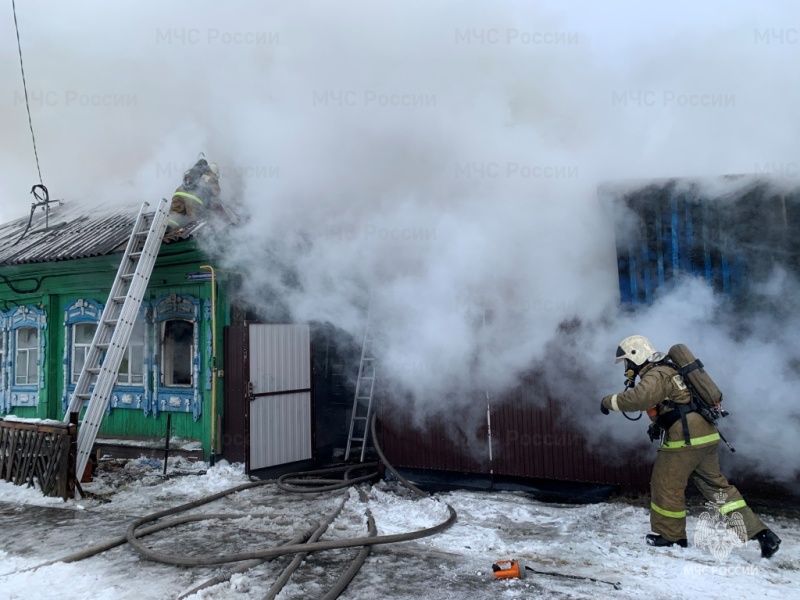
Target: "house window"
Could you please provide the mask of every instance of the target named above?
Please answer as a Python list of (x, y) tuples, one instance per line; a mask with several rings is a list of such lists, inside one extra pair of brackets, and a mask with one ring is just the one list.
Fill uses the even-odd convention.
[(72, 358), (71, 383), (76, 384), (87, 358), (97, 327), (96, 323), (85, 323), (77, 323), (73, 325), (73, 339)]
[(194, 351), (193, 343), (194, 337), (194, 324), (189, 321), (174, 319), (165, 321), (162, 326), (162, 382), (163, 386), (182, 387), (192, 387), (192, 362)]
[(143, 321), (137, 321), (131, 333), (128, 345), (121, 361), (117, 383), (120, 385), (137, 386), (142, 386), (144, 379), (144, 363), (145, 329)]
[(37, 328), (33, 327), (21, 327), (16, 330), (15, 384), (16, 385), (32, 385), (37, 383), (38, 375), (38, 358), (39, 332)]

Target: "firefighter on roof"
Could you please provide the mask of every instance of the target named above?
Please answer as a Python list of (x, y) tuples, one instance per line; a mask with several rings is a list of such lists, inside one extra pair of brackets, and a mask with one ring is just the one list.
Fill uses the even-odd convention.
[(169, 231), (174, 231), (190, 223), (202, 220), (218, 201), (220, 192), (219, 179), (219, 169), (215, 163), (208, 163), (201, 153), (200, 158), (193, 167), (185, 172), (182, 183), (173, 194), (169, 217)]
[[(776, 553), (781, 541), (750, 509), (736, 487), (732, 486), (721, 473), (717, 454), (720, 436), (715, 426), (693, 409), (692, 394), (675, 366), (668, 361), (666, 354), (658, 352), (644, 336), (634, 335), (621, 341), (616, 353), (616, 362), (624, 362), (628, 382), (626, 391), (607, 396), (601, 402), (601, 413), (647, 411), (653, 422), (649, 431), (651, 439), (662, 438), (651, 477), (651, 506), (650, 515), (651, 529), (656, 533), (645, 536), (650, 546), (687, 546), (685, 501), (684, 492), (690, 476), (701, 492), (711, 503), (721, 497), (725, 498), (724, 504), (719, 505), (719, 514), (733, 516), (738, 513), (747, 536), (742, 541), (757, 539), (760, 545), (762, 556), (768, 558)], [(661, 424), (667, 424), (663, 431), (658, 431)], [(641, 381), (633, 386), (637, 375)]]

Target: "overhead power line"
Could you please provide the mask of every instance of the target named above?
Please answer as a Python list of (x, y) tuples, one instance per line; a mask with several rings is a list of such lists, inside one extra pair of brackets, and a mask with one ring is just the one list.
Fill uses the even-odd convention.
[(25, 100), (29, 123), (32, 139), (34, 152), (39, 179), (40, 184), (43, 186), (43, 182), (41, 172), (37, 148), (32, 121), (24, 69), (17, 17), (15, 4), (15, 0), (12, 0), (12, 7), (17, 40), (22, 77)]

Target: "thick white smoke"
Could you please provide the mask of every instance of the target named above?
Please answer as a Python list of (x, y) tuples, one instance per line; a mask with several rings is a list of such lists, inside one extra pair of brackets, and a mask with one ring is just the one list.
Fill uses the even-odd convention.
[[(224, 198), (247, 218), (227, 247), (223, 263), (245, 273), (248, 295), (269, 314), (277, 297), (296, 320), (324, 320), (359, 335), (370, 289), (379, 330), (382, 374), (408, 396), (416, 415), (464, 411), (478, 392), (500, 393), (534, 365), (547, 368), (542, 381), (587, 417), (589, 436), (609, 431), (621, 442), (644, 434), (640, 427), (598, 415), (599, 397), (620, 388), (621, 375), (612, 358), (618, 340), (634, 332), (648, 335), (662, 350), (681, 340), (701, 356), (732, 402), (731, 436), (745, 455), (767, 473), (796, 476), (798, 409), (790, 400), (796, 377), (784, 367), (798, 349), (786, 330), (765, 317), (739, 338), (719, 323), (719, 298), (692, 282), (653, 309), (630, 318), (619, 317), (613, 222), (609, 208), (597, 200), (597, 184), (604, 180), (767, 171), (778, 177), (797, 168), (797, 92), (795, 3), (585, 2), (419, 2), (173, 2), (167, 3), (29, 2), (17, 6), (32, 110), (44, 179), (54, 197), (101, 203), (141, 202), (169, 195), (200, 150), (221, 166)], [(2, 82), (0, 216), (5, 220), (27, 213), (30, 186), (37, 182), (17, 60), (13, 22), (9, 14), (0, 24), (0, 78)], [(565, 336), (558, 327), (572, 318), (581, 321), (577, 332)], [(764, 293), (785, 294), (786, 286), (777, 282)]]

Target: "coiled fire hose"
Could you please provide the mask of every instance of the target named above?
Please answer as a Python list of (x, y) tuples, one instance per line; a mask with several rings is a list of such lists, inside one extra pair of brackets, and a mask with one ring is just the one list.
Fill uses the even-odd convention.
[[(326, 550), (408, 541), (432, 535), (448, 528), (454, 524), (458, 517), (452, 506), (447, 505), (449, 516), (447, 520), (435, 526), (408, 533), (356, 538), (324, 542), (316, 542), (304, 544), (296, 544), (224, 555), (174, 556), (150, 550), (141, 543), (137, 529), (143, 525), (183, 510), (182, 506), (140, 518), (131, 523), (126, 532), (127, 542), (144, 557), (154, 561), (183, 566), (195, 566), (220, 564), (258, 558), (268, 558), (285, 554)], [(412, 489), (423, 495), (428, 495), (412, 485)], [(227, 495), (224, 491), (209, 498), (217, 499), (217, 496)], [(231, 493), (245, 487), (239, 486), (230, 490)], [(372, 430), (374, 436), (375, 415), (373, 415)]]
[[(213, 519), (236, 519), (248, 517), (276, 518), (274, 514), (249, 514), (223, 513), (191, 515), (180, 517), (140, 529), (144, 525), (184, 511), (204, 505), (234, 493), (263, 485), (275, 483), (271, 480), (246, 483), (188, 503), (136, 519), (128, 527), (125, 535), (101, 543), (79, 552), (25, 570), (33, 570), (59, 562), (75, 562), (95, 555), (127, 542), (143, 557), (153, 561), (182, 566), (206, 566), (248, 561), (232, 570), (218, 575), (183, 595), (183, 597), (230, 578), (233, 573), (242, 572), (275, 557), (288, 554), (306, 555), (311, 552), (356, 547), (363, 547), (351, 566), (340, 578), (336, 585), (323, 598), (333, 600), (341, 594), (363, 563), (372, 545), (409, 541), (433, 535), (451, 527), (457, 521), (457, 512), (447, 503), (448, 518), (435, 526), (401, 534), (377, 535), (372, 515), (368, 513), (368, 536), (328, 541), (316, 541), (342, 509), (344, 502), (322, 526), (313, 520), (316, 531), (306, 532), (279, 546), (245, 552), (221, 555), (176, 556), (154, 551), (144, 546), (140, 539), (147, 535), (185, 523)], [(348, 479), (350, 473), (376, 463), (365, 464), (283, 475), (278, 481), (278, 486), (287, 491), (317, 492), (343, 488), (376, 477), (376, 473)], [(370, 426), (376, 451), (386, 467), (402, 483), (421, 497), (429, 496), (399, 474), (387, 461), (378, 443), (375, 429), (376, 415), (373, 415)], [(308, 488), (301, 485), (310, 481), (302, 477), (331, 473), (344, 470), (345, 480), (310, 480), (318, 485)], [(269, 598), (276, 596), (285, 581), (278, 586), (284, 575), (269, 591)], [(298, 565), (303, 559), (294, 558)]]

